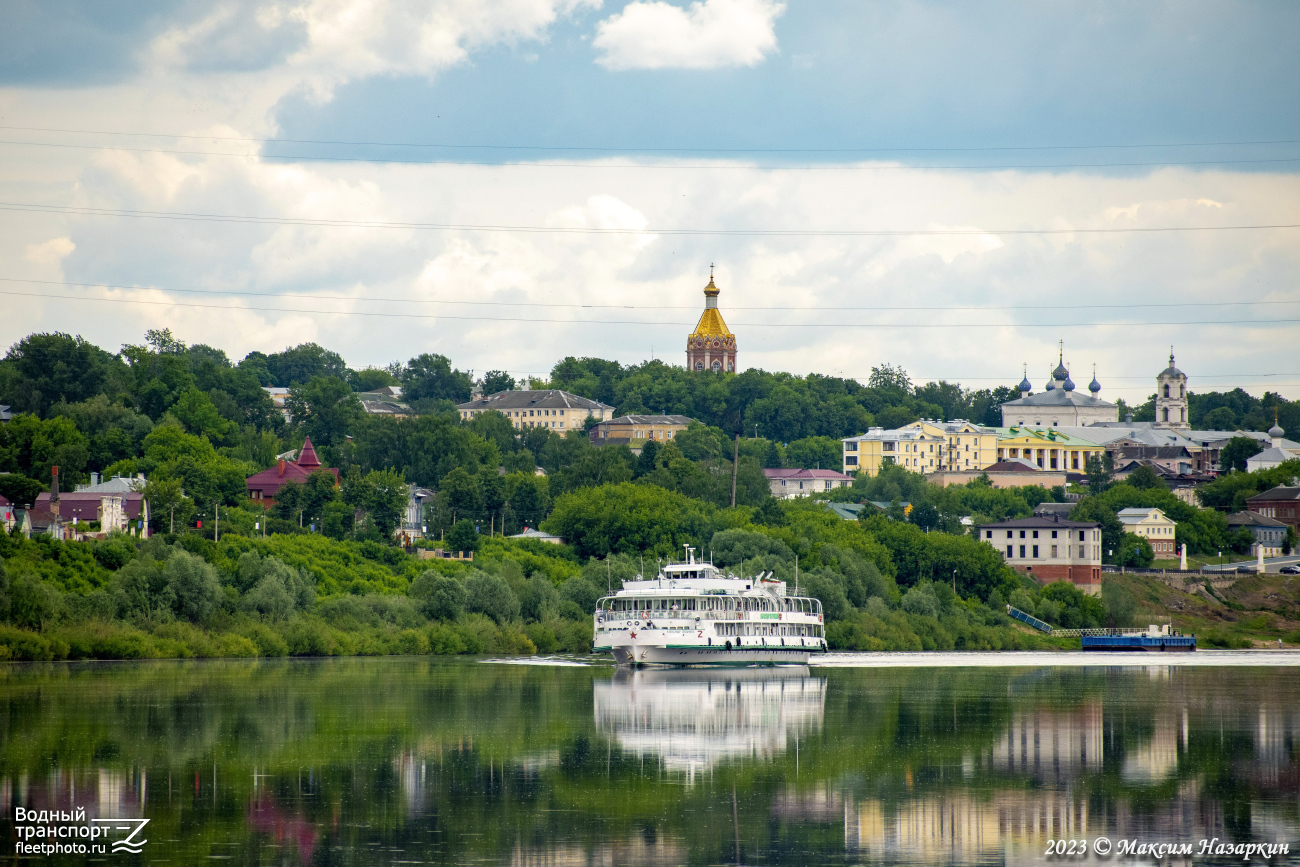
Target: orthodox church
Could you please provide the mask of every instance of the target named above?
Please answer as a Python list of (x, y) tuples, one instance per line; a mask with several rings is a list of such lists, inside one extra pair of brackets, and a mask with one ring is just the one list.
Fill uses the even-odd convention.
[(1063, 363), (1063, 345), (1057, 367), (1051, 372), (1044, 391), (1034, 394), (1026, 373), (1019, 386), (1021, 398), (1001, 404), (1002, 423), (1004, 427), (1023, 425), (1035, 427), (1079, 427), (1105, 422), (1118, 422), (1118, 406), (1100, 399), (1101, 386), (1094, 373), (1086, 395), (1077, 392), (1069, 370)]
[(711, 267), (709, 284), (704, 288), (705, 308), (694, 331), (689, 335), (686, 352), (688, 370), (736, 373), (737, 340), (735, 336), (727, 327), (717, 307), (717, 299), (720, 290), (715, 285)]

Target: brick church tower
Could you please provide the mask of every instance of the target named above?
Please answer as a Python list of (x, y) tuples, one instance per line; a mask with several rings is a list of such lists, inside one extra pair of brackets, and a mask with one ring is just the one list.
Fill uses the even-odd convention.
[(711, 265), (709, 284), (704, 288), (705, 308), (695, 329), (688, 338), (687, 349), (687, 369), (696, 371), (736, 372), (737, 343), (735, 335), (728, 329), (717, 307), (719, 291), (714, 282)]

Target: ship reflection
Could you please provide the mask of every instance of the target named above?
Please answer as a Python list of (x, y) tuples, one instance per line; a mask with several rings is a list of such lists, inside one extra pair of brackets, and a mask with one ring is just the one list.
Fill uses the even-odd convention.
[(685, 775), (687, 785), (693, 785), (696, 775), (712, 770), (718, 763), (741, 758), (767, 759), (785, 753), (792, 739), (796, 742), (822, 729), (826, 679), (811, 676), (806, 666), (720, 671), (693, 669), (618, 671), (612, 680), (594, 684), (594, 711), (597, 728), (611, 736), (626, 754), (659, 760), (665, 772)]

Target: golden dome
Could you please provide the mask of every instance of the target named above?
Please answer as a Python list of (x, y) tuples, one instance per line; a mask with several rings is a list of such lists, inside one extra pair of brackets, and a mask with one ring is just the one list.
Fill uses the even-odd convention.
[(734, 348), (735, 338), (726, 325), (717, 307), (716, 299), (720, 292), (711, 275), (709, 282), (704, 289), (706, 300), (706, 307), (688, 341), (688, 345), (701, 347), (711, 345)]

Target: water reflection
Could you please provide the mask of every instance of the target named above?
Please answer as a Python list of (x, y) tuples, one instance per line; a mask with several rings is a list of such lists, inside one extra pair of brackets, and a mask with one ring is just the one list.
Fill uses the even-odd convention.
[(625, 754), (656, 759), (667, 773), (684, 774), (687, 785), (693, 785), (697, 774), (710, 771), (721, 762), (741, 758), (769, 760), (786, 752), (794, 742), (822, 729), (826, 679), (811, 676), (807, 666), (721, 670), (697, 669), (619, 670), (612, 679), (593, 684), (594, 719), (598, 730), (610, 736)]
[[(449, 661), (375, 659), (307, 663), (14, 666), (0, 669), (0, 810), (85, 808), (89, 817), (149, 817), (148, 859), (198, 864), (214, 857), (242, 863), (564, 865), (978, 863), (1043, 864), (1047, 840), (1107, 836), (1150, 842), (1300, 842), (1300, 671), (1293, 668), (1076, 668), (856, 669), (654, 670), (630, 672), (598, 667), (559, 669)], [(0, 822), (0, 847), (13, 853), (14, 825)]]

